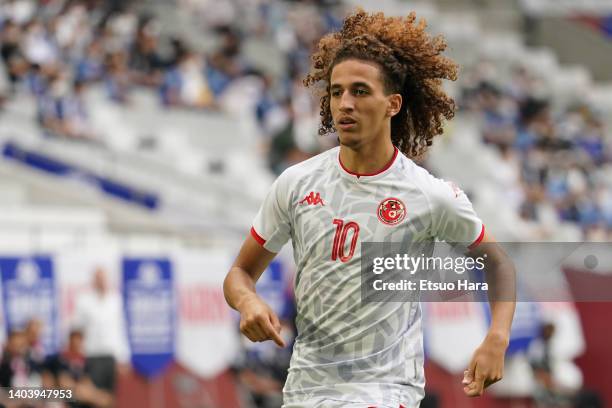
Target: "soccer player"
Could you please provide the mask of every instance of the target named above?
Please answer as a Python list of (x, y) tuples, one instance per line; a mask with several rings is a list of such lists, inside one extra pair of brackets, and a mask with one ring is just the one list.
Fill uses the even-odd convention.
[(446, 45), (442, 38), (427, 35), (424, 21), (416, 22), (414, 14), (404, 18), (357, 11), (345, 20), (341, 31), (323, 36), (313, 57), (313, 68), (304, 81), (307, 86), (322, 84), (320, 135), (336, 131), (340, 146), (286, 169), (276, 180), (255, 219), (253, 226), (223, 284), (228, 304), (241, 313), (240, 331), (252, 341), (271, 340), (284, 347), (278, 318), (258, 296), (254, 284), (281, 247), (291, 238), (297, 270), (295, 289), (298, 333), (283, 394), (284, 408), (311, 407), (417, 407), (424, 395), (423, 352), (420, 303), (416, 302), (365, 303), (361, 301), (360, 244), (364, 242), (444, 241), (469, 244), (468, 256), (486, 256), (486, 270), (492, 316), (489, 332), (474, 354), (462, 380), (467, 396), (481, 396), (485, 387), (501, 379), (514, 309), (514, 299), (490, 296), (504, 287), (514, 293), (514, 266), (486, 231), (465, 194), (459, 188), (434, 177), (413, 162), (429, 148), (435, 135), (441, 134), (443, 121), (454, 116), (454, 102), (442, 90), (441, 79), (456, 79), (457, 65), (442, 55)]

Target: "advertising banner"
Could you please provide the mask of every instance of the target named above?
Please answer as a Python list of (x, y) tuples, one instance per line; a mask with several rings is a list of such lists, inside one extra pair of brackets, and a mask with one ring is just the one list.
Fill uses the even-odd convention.
[(42, 352), (46, 354), (56, 352), (58, 345), (58, 324), (56, 294), (54, 277), (53, 264), (51, 258), (47, 256), (34, 255), (26, 257), (0, 257), (0, 268), (2, 279), (2, 292), (5, 324), (7, 332), (16, 329), (24, 329), (30, 320), (35, 319), (39, 320), (43, 326), (41, 342)]
[(162, 373), (174, 358), (175, 342), (175, 299), (174, 295), (172, 265), (168, 259), (158, 258), (124, 258), (122, 263), (123, 277), (123, 291), (128, 339), (131, 351), (131, 359), (134, 369), (146, 377), (152, 377)]

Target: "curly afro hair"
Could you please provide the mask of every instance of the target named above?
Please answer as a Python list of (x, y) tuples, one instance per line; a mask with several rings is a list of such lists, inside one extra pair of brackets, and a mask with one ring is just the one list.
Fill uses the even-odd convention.
[(454, 116), (455, 103), (442, 89), (442, 79), (456, 80), (458, 67), (454, 61), (442, 55), (447, 46), (446, 42), (442, 36), (430, 37), (425, 30), (427, 21), (420, 19), (417, 23), (414, 11), (406, 17), (387, 17), (382, 13), (368, 14), (361, 8), (346, 18), (341, 31), (325, 35), (320, 41), (312, 57), (313, 66), (303, 82), (308, 87), (321, 82), (320, 109), (321, 121), (318, 134), (324, 135), (335, 131), (330, 108), (330, 78), (333, 67), (344, 60), (353, 59), (363, 60), (377, 63), (381, 69), (382, 79), (386, 94), (399, 93), (402, 97), (402, 106), (399, 113), (391, 119), (391, 138), (394, 145), (409, 157), (418, 158), (426, 152), (434, 137), (442, 133), (444, 119), (449, 120)]

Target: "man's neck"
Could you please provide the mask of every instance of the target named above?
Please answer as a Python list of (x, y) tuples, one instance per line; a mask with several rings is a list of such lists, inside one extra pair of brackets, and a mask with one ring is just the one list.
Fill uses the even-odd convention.
[(384, 143), (373, 143), (366, 146), (362, 146), (358, 149), (354, 149), (343, 145), (340, 146), (340, 160), (344, 168), (352, 173), (360, 175), (369, 175), (376, 174), (387, 166), (392, 159), (395, 153), (395, 148), (388, 138)]

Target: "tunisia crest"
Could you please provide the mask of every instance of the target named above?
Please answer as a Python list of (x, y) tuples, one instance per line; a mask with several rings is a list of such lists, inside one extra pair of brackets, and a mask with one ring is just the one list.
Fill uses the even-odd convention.
[(406, 214), (406, 210), (405, 206), (402, 201), (396, 198), (386, 198), (379, 204), (377, 212), (378, 219), (383, 223), (389, 225), (397, 225), (404, 219)]

